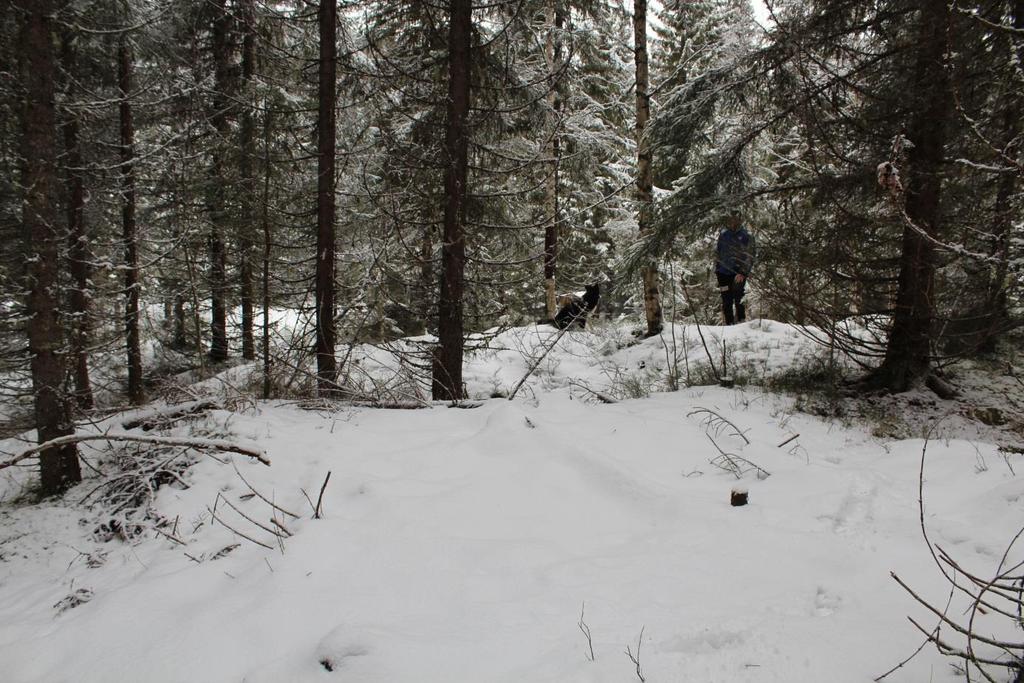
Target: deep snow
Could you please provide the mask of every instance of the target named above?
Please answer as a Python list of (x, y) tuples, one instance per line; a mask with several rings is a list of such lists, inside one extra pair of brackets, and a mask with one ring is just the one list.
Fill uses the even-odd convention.
[[(92, 532), (111, 515), (108, 508), (76, 504), (99, 483), (94, 475), (59, 501), (15, 502), (28, 471), (0, 474), (0, 643), (0, 678), (7, 683), (116, 681), (607, 682), (638, 680), (627, 645), (650, 683), (685, 681), (869, 681), (907, 657), (923, 641), (905, 616), (931, 627), (936, 622), (889, 577), (892, 570), (941, 608), (949, 592), (922, 539), (918, 515), (918, 475), (924, 439), (880, 437), (877, 425), (819, 418), (793, 411), (793, 400), (757, 388), (692, 387), (661, 394), (665, 359), (673, 355), (670, 338), (628, 345), (628, 331), (609, 328), (566, 334), (516, 401), (494, 398), (475, 408), (307, 410), (293, 402), (264, 402), (178, 425), (171, 433), (183, 436), (204, 429), (263, 446), (273, 465), (267, 467), (238, 455), (201, 456), (185, 476), (191, 487), (164, 486), (152, 506), (184, 546), (148, 531), (130, 541), (100, 539)], [(983, 576), (993, 575), (1012, 536), (1021, 528), (1024, 463), (980, 439), (937, 438), (928, 442), (924, 485), (926, 525), (931, 539)], [(798, 331), (777, 323), (761, 321), (731, 328), (703, 328), (713, 350), (724, 333), (737, 374), (769, 375), (808, 362), (817, 352)], [(551, 329), (532, 326), (503, 333), (467, 359), (466, 379), (474, 397), (509, 392)], [(948, 661), (929, 646), (887, 681), (957, 681)], [(769, 471), (767, 479), (748, 472), (741, 481), (708, 462), (720, 454), (714, 444)], [(705, 361), (694, 328), (677, 327), (675, 356), (685, 355), (694, 379)], [(273, 516), (293, 534), (281, 542), (228, 507), (219, 496), (264, 525)], [(367, 372), (393, 370), (380, 350), (362, 349), (360, 360)], [(213, 507), (223, 521), (275, 549), (255, 546), (209, 518)], [(981, 631), (1021, 637), (1004, 621), (989, 617)], [(250, 493), (234, 466), (254, 488), (300, 519), (284, 515)], [(749, 506), (730, 508), (730, 491), (738, 486), (749, 490)], [(322, 519), (312, 519), (313, 504), (329, 470)], [(599, 393), (627, 398), (611, 405), (595, 401), (584, 385)], [(63, 610), (56, 605), (78, 591), (83, 603)], [(82, 451), (93, 461), (106, 458), (98, 444)], [(741, 436), (703, 411), (713, 411), (743, 432)], [(580, 622), (593, 635), (593, 662)]]

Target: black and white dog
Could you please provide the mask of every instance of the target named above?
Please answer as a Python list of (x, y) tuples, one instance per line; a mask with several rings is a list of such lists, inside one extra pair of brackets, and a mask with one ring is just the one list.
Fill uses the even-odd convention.
[(600, 286), (596, 284), (586, 285), (583, 295), (571, 295), (568, 301), (564, 303), (558, 311), (554, 319), (539, 320), (539, 324), (550, 324), (560, 329), (565, 329), (576, 323), (581, 329), (585, 327), (589, 314), (597, 308), (600, 297)]

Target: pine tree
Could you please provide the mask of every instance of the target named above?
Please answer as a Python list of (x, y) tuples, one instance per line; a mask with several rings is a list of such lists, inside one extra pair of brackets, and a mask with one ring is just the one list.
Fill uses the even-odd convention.
[[(644, 237), (650, 230), (651, 215), (653, 210), (653, 176), (651, 144), (647, 129), (650, 117), (649, 62), (647, 48), (647, 0), (634, 0), (633, 32), (636, 73), (636, 84), (637, 193), (639, 204), (638, 228), (640, 237)], [(659, 275), (656, 261), (652, 259), (642, 267), (641, 272), (645, 314), (647, 326), (646, 336), (654, 336), (661, 332), (663, 325), (663, 314), (661, 305)]]
[[(56, 210), (56, 145), (57, 135), (55, 103), (56, 57), (54, 50), (57, 40), (53, 18), (55, 9), (52, 0), (21, 0), (14, 5), (20, 21), (20, 83), (25, 95), (21, 114), (22, 200), (22, 233), (27, 264), (27, 287), (26, 322), (34, 401), (35, 423), (39, 444), (69, 434), (73, 431), (62, 389), (65, 369), (60, 349), (63, 339), (57, 317), (59, 302), (57, 295), (60, 243)], [(44, 494), (56, 494), (82, 479), (76, 446), (71, 444), (45, 450), (40, 456), (40, 487)]]
[(254, 327), (254, 305), (255, 211), (257, 192), (256, 188), (255, 165), (257, 157), (255, 123), (255, 83), (257, 32), (254, 0), (239, 0), (239, 24), (242, 35), (241, 76), (241, 91), (242, 99), (239, 132), (239, 164), (240, 186), (238, 250), (239, 254), (239, 294), (241, 310), (242, 357), (247, 360), (256, 359)]
[(124, 320), (128, 377), (128, 398), (133, 405), (141, 405), (144, 399), (140, 320), (140, 283), (136, 210), (135, 149), (135, 132), (133, 120), (132, 93), (132, 57), (127, 33), (123, 32), (118, 37), (118, 47), (117, 51), (120, 131), (120, 158), (125, 300)]
[(910, 100), (907, 136), (914, 144), (907, 157), (909, 168), (904, 186), (906, 223), (904, 230), (893, 323), (890, 329), (885, 359), (872, 378), (873, 382), (895, 391), (906, 391), (926, 377), (931, 368), (931, 347), (934, 332), (936, 255), (933, 241), (942, 237), (941, 205), (943, 186), (943, 166), (952, 100), (947, 70), (945, 37), (949, 22), (949, 10), (946, 3), (936, 0), (922, 0), (919, 10), (917, 44), (913, 76), (907, 95)]
[(68, 240), (68, 267), (71, 280), (68, 297), (69, 355), (73, 363), (74, 391), (75, 401), (79, 409), (87, 410), (95, 407), (88, 362), (91, 320), (90, 254), (85, 212), (85, 183), (84, 162), (80, 142), (78, 113), (70, 105), (75, 103), (78, 95), (77, 86), (80, 76), (78, 72), (76, 40), (70, 29), (65, 28), (61, 35), (61, 69), (63, 73), (65, 106), (62, 119), (67, 194), (66, 201)]
[(208, 237), (209, 283), (211, 298), (211, 339), (209, 355), (211, 361), (217, 363), (226, 360), (229, 354), (227, 330), (227, 299), (228, 295), (226, 238), (230, 232), (228, 226), (229, 210), (227, 202), (228, 174), (228, 142), (230, 138), (230, 121), (234, 110), (233, 97), (235, 92), (232, 65), (232, 19), (227, 7), (227, 0), (214, 0), (211, 5), (211, 43), (213, 58), (214, 82), (210, 105), (210, 119), (216, 134), (212, 153), (207, 198), (210, 228)]
[(335, 156), (336, 39), (337, 7), (334, 1), (321, 0), (318, 13), (320, 35), (318, 68), (319, 82), (318, 88), (317, 151), (317, 200), (316, 205), (317, 225), (315, 290), (316, 298), (316, 337), (317, 387), (322, 396), (336, 391), (337, 368), (335, 354)]
[(441, 279), (438, 326), (439, 348), (435, 351), (432, 374), (432, 395), (435, 400), (458, 400), (463, 398), (462, 372), (463, 352), (463, 301), (465, 256), (465, 232), (469, 135), (467, 124), (471, 98), (470, 83), (473, 19), (472, 0), (450, 0), (448, 40), (448, 107), (446, 116), (444, 220), (441, 253)]

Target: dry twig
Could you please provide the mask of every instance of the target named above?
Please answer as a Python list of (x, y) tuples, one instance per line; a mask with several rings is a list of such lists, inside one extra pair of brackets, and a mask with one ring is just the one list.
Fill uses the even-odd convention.
[(636, 655), (634, 655), (628, 645), (625, 652), (630, 660), (635, 664), (635, 671), (641, 683), (645, 683), (645, 678), (642, 673), (640, 661), (640, 652), (644, 627), (642, 627), (639, 635)]
[(322, 517), (321, 512), (323, 495), (331, 476), (331, 471), (328, 472), (322, 485), (314, 511), (314, 519), (319, 519)]
[(764, 479), (771, 475), (770, 473), (755, 463), (739, 455), (724, 451), (715, 441), (710, 434), (706, 434), (707, 437), (719, 452), (719, 455), (709, 460), (710, 463), (734, 475), (736, 479), (741, 479), (744, 474), (753, 470), (759, 479)]
[(742, 430), (741, 430), (733, 423), (715, 411), (702, 407), (698, 407), (686, 415), (689, 417), (696, 415), (703, 415), (701, 423), (708, 431), (713, 431), (717, 437), (728, 430), (729, 434), (740, 438), (748, 445), (751, 443)]
[(582, 633), (583, 633), (587, 640), (589, 651), (589, 661), (596, 661), (593, 647), (591, 630), (584, 620), (585, 602), (581, 605), (581, 614), (578, 623), (578, 627)]

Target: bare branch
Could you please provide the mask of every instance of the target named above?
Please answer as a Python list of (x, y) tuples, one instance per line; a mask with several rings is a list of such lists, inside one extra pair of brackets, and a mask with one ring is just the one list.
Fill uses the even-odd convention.
[(687, 414), (687, 417), (698, 415), (702, 415), (702, 424), (707, 430), (713, 431), (717, 437), (727, 428), (731, 429), (731, 435), (739, 437), (749, 446), (750, 440), (745, 436), (744, 431), (739, 429), (736, 425), (715, 411), (707, 408), (699, 407)]
[(321, 517), (322, 499), (326, 488), (331, 476), (331, 471), (328, 472), (322, 485), (314, 511), (314, 519), (320, 519)]
[(26, 459), (33, 457), (46, 450), (70, 444), (92, 441), (125, 442), (145, 443), (168, 446), (181, 446), (203, 450), (215, 450), (238, 453), (255, 459), (269, 467), (270, 463), (263, 450), (224, 440), (181, 437), (154, 436), (107, 432), (98, 434), (74, 434), (56, 438), (28, 449), (8, 460), (0, 463), (0, 470), (10, 467)]
[(640, 652), (642, 641), (643, 632), (645, 627), (642, 627), (638, 640), (636, 656), (634, 655), (628, 645), (625, 652), (627, 656), (635, 665), (635, 670), (636, 674), (642, 683), (645, 683), (646, 680), (641, 671), (640, 656)]
[(596, 660), (593, 648), (591, 630), (584, 620), (585, 602), (581, 605), (581, 613), (578, 624), (579, 628), (586, 638), (588, 643), (589, 651), (589, 660), (593, 662)]

